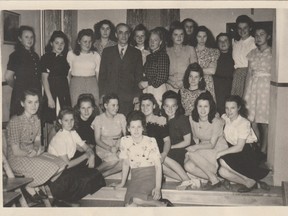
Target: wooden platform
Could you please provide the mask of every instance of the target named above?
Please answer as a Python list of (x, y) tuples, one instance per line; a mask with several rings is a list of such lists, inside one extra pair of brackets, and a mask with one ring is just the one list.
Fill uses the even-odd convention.
[(31, 178), (3, 178), (3, 192), (11, 191), (26, 185), (34, 180)]
[(18, 192), (3, 192), (3, 206), (5, 206), (5, 207), (10, 205), (12, 203), (19, 198), (20, 198), (21, 194)]
[[(224, 187), (220, 187), (219, 189), (211, 191), (193, 190), (189, 190), (179, 191), (174, 188), (180, 183), (174, 182), (165, 182), (162, 189), (162, 193), (163, 197), (168, 199), (177, 206), (246, 206), (282, 206), (283, 204), (282, 190), (281, 187), (272, 187), (270, 191), (265, 191), (262, 189), (258, 189), (254, 190), (249, 193), (242, 193), (236, 192), (239, 186), (234, 184), (231, 191), (227, 191)], [(123, 206), (123, 202), (126, 191), (126, 188), (122, 188), (116, 191), (113, 187), (108, 186), (103, 188), (94, 194), (86, 196), (82, 200), (83, 206), (101, 206), (105, 207), (110, 206)], [(107, 186), (114, 182), (120, 182), (116, 179), (106, 179)], [(129, 184), (129, 181), (126, 183)]]

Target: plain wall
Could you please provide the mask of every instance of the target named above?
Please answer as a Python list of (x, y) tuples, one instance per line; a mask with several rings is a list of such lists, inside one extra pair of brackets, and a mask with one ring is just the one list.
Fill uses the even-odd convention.
[(122, 22), (126, 23), (127, 11), (126, 9), (122, 9), (108, 10), (103, 9), (101, 10), (79, 10), (78, 13), (78, 31), (85, 28), (90, 28), (94, 30), (94, 24), (104, 19), (107, 19), (111, 21), (115, 26), (119, 23)]
[[(40, 41), (41, 30), (40, 29), (40, 11), (38, 10), (29, 10), (25, 11), (23, 10), (19, 11), (15, 10), (11, 12), (14, 12), (20, 14), (20, 25), (28, 25), (33, 27), (35, 31), (36, 38), (35, 51), (40, 55), (41, 46)], [(10, 101), (12, 89), (9, 85), (5, 85), (3, 86), (2, 87), (2, 121), (4, 122), (9, 120), (9, 113)], [(1, 57), (2, 63), (1, 67), (2, 71), (2, 81), (5, 81), (4, 75), (7, 67), (8, 59), (9, 61), (9, 56), (14, 50), (14, 45), (7, 44), (3, 44), (3, 41), (1, 44)], [(0, 12), (3, 13), (3, 11)]]
[(275, 9), (254, 9), (253, 14), (251, 14), (252, 10), (248, 8), (246, 9), (180, 9), (180, 19), (181, 21), (187, 18), (191, 18), (196, 21), (200, 25), (204, 25), (211, 30), (215, 37), (222, 32), (226, 32), (226, 23), (232, 23), (236, 22), (236, 18), (240, 15), (246, 15), (250, 17), (255, 21), (272, 21), (275, 14)]

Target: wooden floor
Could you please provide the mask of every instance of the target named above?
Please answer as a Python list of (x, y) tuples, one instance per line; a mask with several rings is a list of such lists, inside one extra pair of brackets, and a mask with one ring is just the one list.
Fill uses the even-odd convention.
[[(256, 189), (248, 193), (242, 193), (236, 192), (240, 185), (232, 185), (232, 190), (230, 191), (226, 190), (223, 186), (215, 190), (211, 191), (204, 191), (200, 189), (196, 190), (189, 190), (179, 191), (175, 189), (178, 184), (177, 182), (165, 182), (163, 185), (162, 192), (163, 198), (169, 199), (175, 206), (282, 206), (283, 204), (282, 190), (281, 187), (271, 187), (270, 191), (266, 191), (262, 189)], [(103, 188), (94, 194), (84, 197), (81, 202), (81, 206), (85, 207), (89, 206), (90, 207), (94, 206), (103, 207), (123, 206), (123, 202), (126, 191), (126, 188), (122, 188), (116, 191), (113, 187), (109, 187), (110, 184), (114, 182), (120, 182), (116, 179), (108, 179), (106, 180), (108, 187)]]

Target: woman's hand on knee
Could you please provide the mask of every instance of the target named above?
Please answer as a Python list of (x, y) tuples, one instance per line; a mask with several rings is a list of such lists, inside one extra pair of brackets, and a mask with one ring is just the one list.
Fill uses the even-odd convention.
[(154, 200), (159, 200), (161, 197), (161, 189), (159, 188), (154, 188), (152, 191), (152, 195)]

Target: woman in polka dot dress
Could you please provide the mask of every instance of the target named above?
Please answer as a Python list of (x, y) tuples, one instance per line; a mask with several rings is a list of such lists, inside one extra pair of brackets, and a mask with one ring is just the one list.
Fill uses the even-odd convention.
[(272, 49), (268, 44), (268, 40), (272, 37), (268, 31), (265, 26), (259, 26), (255, 32), (255, 41), (257, 48), (252, 50), (247, 56), (249, 62), (248, 65), (248, 84), (244, 95), (244, 99), (246, 100), (249, 113), (248, 119), (253, 122), (255, 127), (252, 127), (257, 130), (259, 126), (261, 145), (261, 153), (262, 151), (265, 155), (267, 151), (267, 143), (269, 112), (270, 85), (270, 80), (272, 64)]

